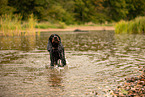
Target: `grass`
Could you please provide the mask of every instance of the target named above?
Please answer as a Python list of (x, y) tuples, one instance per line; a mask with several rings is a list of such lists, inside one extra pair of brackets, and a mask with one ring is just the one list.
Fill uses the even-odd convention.
[(25, 32), (25, 35), (31, 35), (35, 34), (35, 29), (46, 29), (53, 28), (58, 29), (56, 28), (63, 29), (67, 27), (71, 27), (86, 26), (113, 26), (113, 24), (107, 24), (109, 23), (101, 24), (88, 23), (80, 25), (76, 24), (72, 25), (67, 25), (63, 22), (59, 21), (52, 22), (54, 23), (48, 21), (38, 22), (37, 19), (36, 20), (33, 14), (32, 14), (29, 16), (27, 21), (23, 21), (22, 18), (22, 16), (20, 15), (9, 14), (7, 15), (8, 14), (0, 16), (0, 35), (9, 36), (18, 36), (23, 34), (20, 32)]
[(35, 27), (36, 28), (42, 29), (55, 28), (59, 28), (63, 29), (67, 27), (65, 23), (63, 22), (51, 23), (47, 21), (48, 22), (41, 22), (36, 24)]
[[(11, 14), (7, 15), (2, 15), (0, 18), (0, 27), (1, 33), (5, 36), (12, 36), (21, 35), (22, 30), (25, 30), (26, 31), (26, 35), (27, 34), (32, 34), (33, 31), (34, 33), (33, 29), (34, 30), (36, 24), (36, 20), (33, 15), (34, 14), (31, 14), (26, 22), (22, 21), (22, 16), (20, 15), (14, 15)], [(31, 30), (31, 33), (29, 33), (27, 30)]]
[[(0, 18), (0, 28), (3, 34), (6, 35), (11, 35), (11, 36), (15, 34), (18, 35), (20, 34), (17, 32), (20, 32), (18, 31), (22, 29), (21, 24), (21, 16), (19, 15), (2, 15)], [(8, 32), (10, 33), (7, 33)]]
[(145, 33), (145, 17), (138, 17), (133, 20), (129, 21), (122, 21), (118, 22), (115, 26), (115, 31), (117, 34), (122, 33), (126, 34), (124, 33), (134, 34), (141, 34)]
[(22, 18), (22, 16), (20, 15), (16, 15), (11, 14), (7, 15), (2, 15), (0, 18), (0, 35), (1, 33), (5, 36), (14, 36), (21, 35), (21, 32), (25, 32), (25, 35), (30, 34), (28, 35), (32, 34), (31, 35), (35, 33), (35, 28), (42, 29), (55, 28), (59, 28), (63, 29), (67, 27), (65, 23), (64, 22), (60, 22), (60, 21), (55, 23), (51, 23), (47, 21), (48, 22), (40, 22), (38, 23), (36, 19), (35, 19), (33, 14), (30, 15), (27, 21), (23, 21)]
[(37, 23), (35, 26), (35, 28), (44, 29), (52, 28), (56, 28), (56, 26), (48, 22), (39, 22), (41, 23)]

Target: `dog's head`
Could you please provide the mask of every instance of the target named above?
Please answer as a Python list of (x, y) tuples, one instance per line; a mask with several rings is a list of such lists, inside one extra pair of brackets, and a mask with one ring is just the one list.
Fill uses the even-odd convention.
[(53, 48), (56, 49), (57, 49), (61, 41), (59, 36), (56, 34), (52, 34), (49, 39), (51, 43)]

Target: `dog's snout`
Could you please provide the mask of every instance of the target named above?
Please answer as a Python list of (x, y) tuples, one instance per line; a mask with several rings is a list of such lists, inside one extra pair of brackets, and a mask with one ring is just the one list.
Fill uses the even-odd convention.
[(57, 36), (55, 36), (54, 39), (57, 40)]
[(54, 36), (53, 39), (53, 41), (59, 41), (59, 38), (56, 36)]

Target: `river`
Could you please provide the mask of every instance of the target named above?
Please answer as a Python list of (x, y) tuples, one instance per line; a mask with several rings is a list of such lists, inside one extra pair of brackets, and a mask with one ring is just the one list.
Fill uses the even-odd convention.
[[(145, 65), (145, 35), (133, 34), (115, 34), (114, 31), (92, 31), (88, 32), (42, 32), (38, 35), (30, 36), (18, 36), (0, 37), (0, 97), (93, 97), (98, 96), (96, 97), (110, 96), (110, 91), (114, 89), (119, 85), (121, 85), (126, 77), (137, 76), (141, 74), (139, 70), (140, 66)], [(55, 33), (60, 36), (65, 49), (65, 53), (67, 64), (65, 67), (53, 67), (55, 69), (45, 68), (49, 66), (50, 62), (49, 54), (46, 49), (47, 47), (47, 42), (50, 35)]]

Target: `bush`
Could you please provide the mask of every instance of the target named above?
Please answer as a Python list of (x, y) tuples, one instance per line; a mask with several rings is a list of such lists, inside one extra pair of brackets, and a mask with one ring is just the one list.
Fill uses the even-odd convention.
[(115, 26), (115, 32), (118, 33), (127, 33), (127, 29), (128, 23), (129, 22), (122, 21), (118, 22)]
[(59, 22), (58, 28), (64, 29), (65, 27), (66, 29), (66, 24), (63, 22)]
[(137, 34), (141, 34), (145, 33), (145, 17), (138, 17), (133, 20), (129, 21), (122, 21), (118, 22), (115, 26), (115, 32), (118, 33), (124, 33)]

